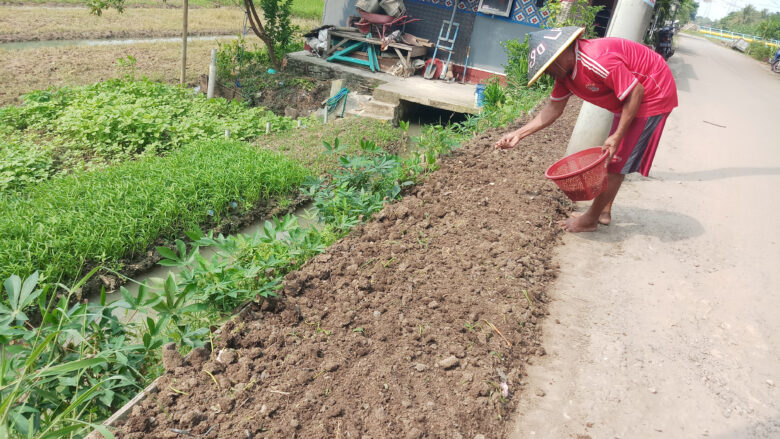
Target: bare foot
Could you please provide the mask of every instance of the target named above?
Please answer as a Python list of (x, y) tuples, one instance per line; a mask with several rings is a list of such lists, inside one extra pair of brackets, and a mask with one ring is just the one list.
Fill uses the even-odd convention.
[[(611, 222), (611, 213), (609, 212), (602, 212), (599, 217), (598, 222), (600, 224), (609, 226)], [(573, 212), (572, 211), (571, 216), (575, 218), (581, 217), (583, 214), (583, 212)]]
[(565, 230), (571, 233), (588, 232), (592, 232), (597, 230), (598, 222), (588, 223), (582, 215), (577, 217), (569, 218), (565, 220), (561, 220), (558, 224)]

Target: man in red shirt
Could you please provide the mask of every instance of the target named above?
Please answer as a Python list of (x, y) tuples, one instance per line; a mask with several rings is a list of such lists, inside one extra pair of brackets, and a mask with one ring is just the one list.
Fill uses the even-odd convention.
[(606, 225), (610, 224), (612, 204), (627, 173), (638, 172), (647, 177), (667, 117), (677, 105), (676, 85), (664, 58), (642, 44), (619, 38), (579, 39), (585, 29), (574, 26), (533, 32), (529, 41), (529, 86), (545, 72), (555, 78), (555, 84), (549, 100), (533, 120), (517, 130), (507, 133), (494, 146), (499, 149), (513, 148), (521, 139), (550, 125), (562, 114), (570, 96), (574, 94), (591, 103), (615, 113), (611, 131), (601, 147), (609, 152), (607, 189), (595, 199), (589, 209), (584, 213), (561, 222), (563, 229), (572, 232), (595, 231), (599, 223)]

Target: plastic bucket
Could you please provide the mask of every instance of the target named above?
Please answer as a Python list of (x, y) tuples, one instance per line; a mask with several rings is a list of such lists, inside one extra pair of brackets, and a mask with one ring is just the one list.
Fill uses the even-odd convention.
[(475, 96), (475, 102), (477, 107), (480, 108), (483, 106), (484, 93), (486, 86), (486, 84), (478, 84), (476, 85)]
[(601, 147), (594, 147), (572, 154), (556, 162), (548, 168), (544, 176), (555, 182), (558, 187), (573, 201), (591, 200), (603, 192), (607, 186), (607, 171), (604, 164), (608, 156), (608, 152), (602, 152)]

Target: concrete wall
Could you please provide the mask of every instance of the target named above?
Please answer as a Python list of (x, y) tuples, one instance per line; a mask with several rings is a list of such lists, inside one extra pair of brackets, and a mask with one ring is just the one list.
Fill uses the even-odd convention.
[(356, 0), (326, 0), (324, 6), (322, 24), (327, 25), (325, 24), (340, 26), (347, 26), (347, 18), (351, 15), (357, 15), (357, 11), (355, 7)]
[(474, 29), (471, 39), (471, 55), (468, 68), (475, 68), (498, 73), (504, 73), (504, 66), (507, 62), (507, 56), (500, 42), (515, 39), (523, 40), (527, 33), (539, 30), (538, 28), (504, 20), (495, 19), (485, 16), (478, 15), (474, 23)]

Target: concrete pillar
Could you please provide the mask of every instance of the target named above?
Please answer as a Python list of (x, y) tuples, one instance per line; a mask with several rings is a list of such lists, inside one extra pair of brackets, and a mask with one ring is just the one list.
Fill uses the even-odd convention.
[[(614, 115), (608, 111), (584, 101), (567, 148), (567, 153), (571, 154), (584, 149), (602, 145), (604, 140), (608, 137)], [(606, 34), (609, 37), (618, 37), (641, 42), (651, 19), (653, 9), (643, 0), (618, 0)]]
[(214, 98), (215, 94), (216, 80), (216, 69), (217, 49), (212, 47), (211, 52), (211, 61), (209, 67), (209, 73), (207, 89), (207, 98), (210, 99)]

